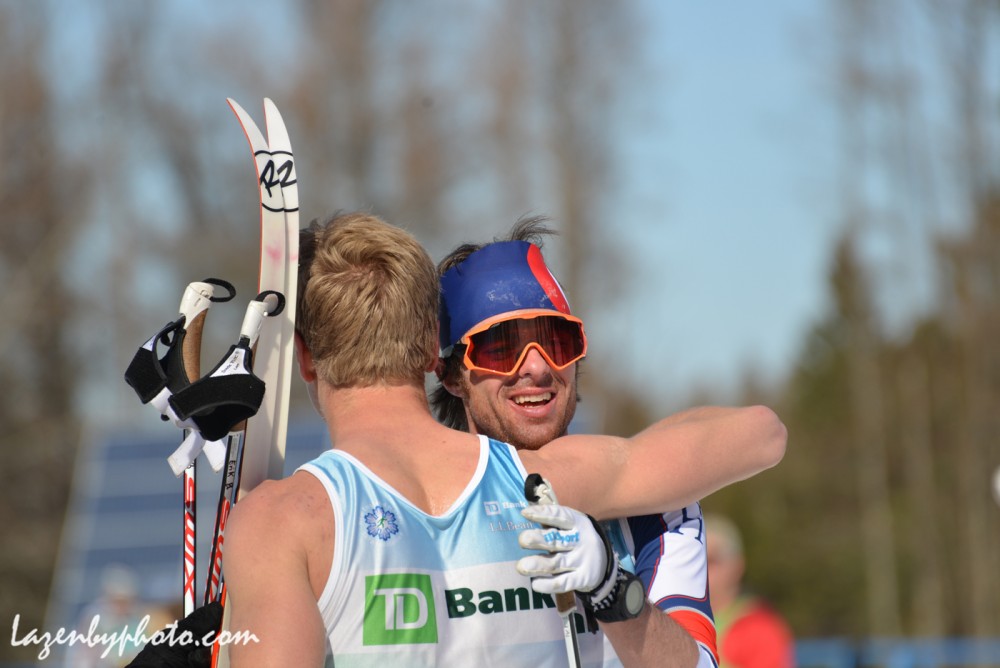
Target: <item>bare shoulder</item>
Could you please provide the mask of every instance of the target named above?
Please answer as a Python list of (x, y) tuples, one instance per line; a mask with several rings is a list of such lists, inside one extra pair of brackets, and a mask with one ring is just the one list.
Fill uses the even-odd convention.
[(330, 506), (321, 483), (311, 474), (297, 473), (285, 479), (264, 481), (235, 505), (225, 531), (225, 538), (227, 559), (245, 549), (252, 550), (257, 547), (266, 546), (272, 555), (275, 549), (298, 551), (317, 523), (325, 520)]
[(322, 496), (322, 485), (311, 474), (297, 473), (283, 480), (264, 482), (236, 503), (224, 535), (223, 569), (228, 590), (231, 628), (251, 631), (261, 642), (244, 646), (233, 645), (230, 649), (231, 665), (322, 665), (324, 626), (316, 602), (326, 578), (314, 577), (313, 544), (316, 538), (309, 533), (324, 519), (321, 501), (330, 506)]

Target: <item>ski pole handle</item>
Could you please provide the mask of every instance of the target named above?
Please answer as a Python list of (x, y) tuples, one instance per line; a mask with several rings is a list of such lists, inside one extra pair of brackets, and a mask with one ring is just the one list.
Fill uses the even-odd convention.
[(185, 316), (185, 334), (182, 350), (185, 371), (189, 382), (195, 382), (200, 376), (201, 343), (205, 320), (214, 294), (214, 285), (203, 282), (191, 282), (186, 288), (183, 294), (179, 310), (180, 314)]
[[(525, 481), (525, 497), (530, 503), (542, 505), (554, 505), (558, 503), (555, 495), (549, 484), (538, 474), (530, 474)], [(574, 592), (566, 592), (555, 595), (556, 607), (561, 616), (565, 616), (576, 609), (576, 598)]]
[[(576, 596), (572, 591), (554, 595), (556, 608), (563, 620), (564, 637), (570, 668), (579, 668), (581, 661), (579, 646), (571, 613), (576, 609)], [(548, 482), (537, 473), (532, 473), (526, 477), (524, 487), (525, 496), (529, 503), (544, 505), (554, 505), (558, 503), (554, 492)]]
[(264, 318), (276, 316), (284, 310), (285, 298), (280, 292), (269, 290), (259, 294), (253, 301), (249, 302), (241, 328), (240, 333), (241, 340), (245, 340), (248, 348), (253, 349), (256, 345)]
[[(235, 288), (229, 282), (216, 278), (207, 278), (202, 281), (196, 281), (188, 284), (182, 296), (179, 312), (185, 319), (184, 329), (186, 333), (182, 347), (182, 358), (188, 382), (194, 382), (201, 377), (200, 367), (202, 336), (206, 317), (212, 303), (230, 301), (235, 295)], [(215, 297), (215, 287), (221, 287), (229, 293), (223, 297)]]

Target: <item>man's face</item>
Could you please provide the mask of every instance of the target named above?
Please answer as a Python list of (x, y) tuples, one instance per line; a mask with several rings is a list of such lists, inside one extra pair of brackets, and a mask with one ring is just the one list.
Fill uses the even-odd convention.
[(577, 400), (577, 363), (572, 364), (561, 371), (554, 370), (533, 346), (513, 375), (505, 376), (479, 371), (471, 371), (463, 367), (459, 383), (459, 391), (464, 403), (470, 427), (470, 431), (512, 444), (519, 449), (536, 450), (559, 436), (564, 435), (575, 412)]

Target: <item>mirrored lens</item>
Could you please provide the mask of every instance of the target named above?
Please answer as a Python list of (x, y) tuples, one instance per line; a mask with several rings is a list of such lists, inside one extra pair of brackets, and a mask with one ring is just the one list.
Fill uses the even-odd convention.
[(498, 323), (486, 330), (470, 336), (467, 353), (469, 359), (476, 367), (500, 373), (509, 373), (513, 370), (526, 346), (532, 343), (537, 343), (557, 367), (562, 368), (581, 358), (585, 352), (585, 341), (581, 323), (553, 316), (542, 316), (528, 319), (514, 319)]

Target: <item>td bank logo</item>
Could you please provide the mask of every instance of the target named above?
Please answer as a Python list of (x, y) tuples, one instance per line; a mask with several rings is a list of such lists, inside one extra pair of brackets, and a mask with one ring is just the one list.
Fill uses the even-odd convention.
[(401, 573), (365, 576), (365, 606), (363, 628), (363, 645), (421, 644), (436, 643), (438, 639), (436, 617), (430, 576), (426, 574)]

